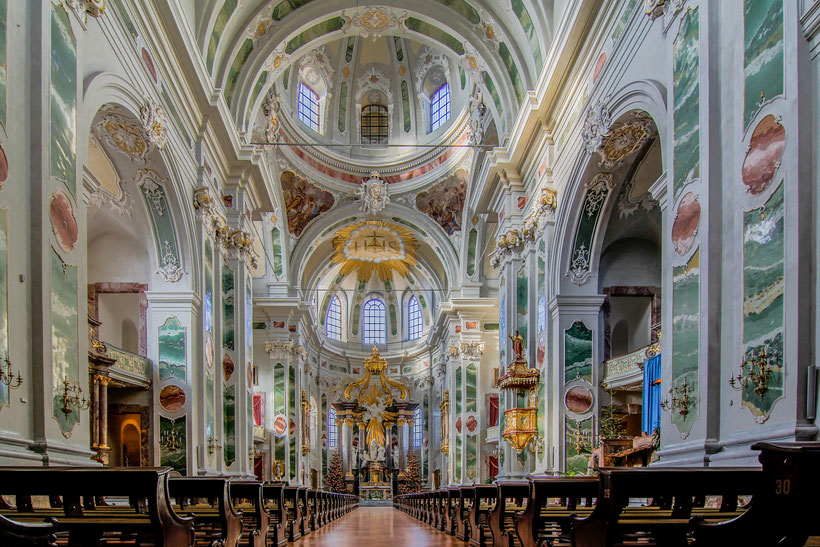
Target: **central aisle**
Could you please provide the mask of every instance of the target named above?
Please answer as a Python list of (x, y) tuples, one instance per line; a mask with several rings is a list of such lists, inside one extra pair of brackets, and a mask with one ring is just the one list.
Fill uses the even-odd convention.
[(385, 545), (392, 547), (452, 546), (465, 544), (455, 538), (434, 529), (391, 507), (361, 507), (299, 540), (292, 545), (301, 547), (314, 546), (339, 546), (374, 547)]

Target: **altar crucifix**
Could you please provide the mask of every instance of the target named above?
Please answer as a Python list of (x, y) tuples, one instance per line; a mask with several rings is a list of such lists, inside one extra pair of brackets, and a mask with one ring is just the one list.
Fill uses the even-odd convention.
[[(365, 362), (363, 376), (347, 385), (340, 401), (333, 403), (339, 417), (345, 417), (338, 421), (351, 428), (350, 432), (343, 431), (342, 440), (348, 471), (348, 481), (358, 480), (360, 495), (364, 498), (389, 499), (392, 495), (392, 477), (402, 473), (409, 433), (405, 427), (412, 424), (412, 415), (418, 403), (407, 401), (408, 390), (403, 384), (387, 377), (387, 363), (381, 356), (376, 346), (370, 356)], [(352, 428), (354, 424), (359, 426), (359, 441), (357, 449), (352, 446)], [(394, 450), (391, 434), (394, 424), (399, 428), (398, 448)]]

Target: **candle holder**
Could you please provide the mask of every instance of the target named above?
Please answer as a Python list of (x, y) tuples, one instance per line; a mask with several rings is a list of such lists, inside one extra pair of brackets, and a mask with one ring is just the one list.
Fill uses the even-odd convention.
[(14, 389), (19, 388), (23, 381), (19, 368), (16, 376), (12, 370), (12, 365), (7, 354), (4, 360), (4, 364), (0, 366), (0, 381), (10, 389)]
[(91, 401), (86, 399), (81, 388), (75, 383), (71, 382), (66, 375), (63, 382), (63, 393), (60, 397), (63, 405), (61, 411), (67, 416), (73, 412), (72, 406), (76, 406), (78, 411), (87, 410), (91, 405)]
[(175, 452), (182, 447), (180, 440), (176, 433), (175, 422), (174, 420), (169, 420), (171, 421), (171, 425), (170, 429), (161, 436), (160, 442), (160, 446), (171, 452)]
[(212, 455), (215, 451), (221, 448), (221, 444), (218, 441), (213, 435), (209, 434), (208, 439), (207, 448), (208, 446), (208, 453)]
[(689, 408), (693, 399), (690, 395), (689, 387), (685, 377), (680, 384), (671, 388), (668, 393), (668, 397), (660, 403), (662, 410), (670, 412), (676, 409), (684, 419), (689, 412)]
[(741, 391), (750, 385), (754, 385), (754, 392), (762, 399), (765, 394), (768, 390), (768, 385), (772, 371), (765, 344), (761, 348), (757, 356), (749, 360), (742, 362), (737, 375), (730, 377), (729, 382), (730, 386), (737, 391)]

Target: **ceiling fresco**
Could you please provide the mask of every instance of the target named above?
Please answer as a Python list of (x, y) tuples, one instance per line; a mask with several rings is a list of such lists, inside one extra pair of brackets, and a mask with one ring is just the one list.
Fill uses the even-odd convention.
[(286, 206), (288, 231), (295, 237), (299, 237), (310, 222), (332, 208), (334, 204), (334, 198), (332, 194), (317, 187), (290, 171), (283, 171), (280, 178), (285, 206)]
[(428, 190), (420, 193), (416, 197), (416, 206), (419, 211), (426, 214), (440, 225), (445, 231), (449, 235), (461, 230), (462, 222), (462, 215), (466, 194), (468, 175), (467, 171), (459, 169), (452, 175), (437, 185)]
[(408, 275), (410, 267), (417, 266), (417, 252), (419, 245), (411, 230), (389, 223), (378, 220), (369, 220), (342, 228), (334, 233), (332, 263), (341, 265), (340, 274), (344, 276), (356, 271), (359, 282), (367, 282), (375, 272), (383, 282), (391, 279), (393, 269), (401, 276)]

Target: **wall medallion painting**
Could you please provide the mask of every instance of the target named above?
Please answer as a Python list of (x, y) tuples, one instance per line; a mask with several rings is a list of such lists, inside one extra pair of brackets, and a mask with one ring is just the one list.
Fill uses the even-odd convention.
[(168, 412), (174, 413), (180, 411), (185, 407), (186, 397), (184, 390), (179, 386), (171, 384), (164, 387), (160, 392), (159, 397), (159, 401), (162, 408)]
[(742, 404), (751, 411), (758, 423), (764, 422), (769, 416), (776, 401), (784, 395), (784, 266), (785, 258), (784, 235), (784, 190), (782, 182), (763, 207), (744, 213), (744, 248), (743, 353), (742, 360), (750, 366), (757, 361), (767, 363), (770, 373), (765, 385), (749, 381), (742, 389)]
[(465, 170), (457, 170), (454, 174), (435, 186), (426, 191), (419, 193), (416, 197), (416, 208), (421, 212), (427, 215), (441, 226), (449, 236), (462, 229), (462, 215), (466, 192), (467, 179), (469, 175)]
[(767, 115), (757, 124), (751, 136), (747, 153), (742, 168), (741, 176), (747, 192), (754, 196), (762, 194), (769, 188), (780, 165), (786, 141), (786, 132), (785, 128), (774, 115)]
[(332, 194), (315, 186), (291, 171), (283, 171), (280, 177), (281, 185), (287, 213), (287, 222), (288, 230), (294, 237), (299, 237), (310, 222), (333, 207), (334, 199)]
[(59, 190), (52, 195), (49, 213), (53, 231), (56, 240), (61, 249), (67, 253), (73, 251), (78, 240), (79, 232), (78, 226), (70, 199), (63, 191)]

